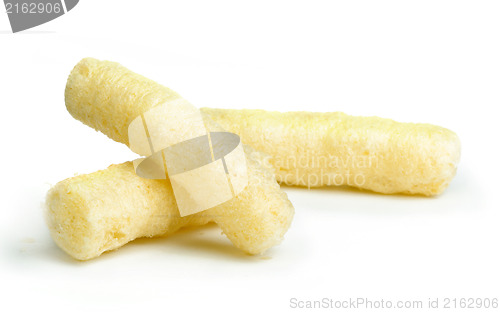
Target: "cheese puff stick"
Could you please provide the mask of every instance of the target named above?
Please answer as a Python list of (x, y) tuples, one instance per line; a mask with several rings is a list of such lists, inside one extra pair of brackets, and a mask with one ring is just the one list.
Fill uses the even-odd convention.
[(224, 128), (239, 135), (244, 143), (272, 156), (270, 160), (277, 172), (278, 181), (285, 184), (312, 187), (331, 185), (347, 185), (386, 194), (399, 193), (418, 194), (430, 196), (442, 193), (455, 175), (460, 156), (460, 141), (454, 132), (438, 126), (427, 124), (403, 123), (377, 117), (353, 117), (340, 112), (322, 113), (300, 112), (271, 112), (260, 110), (238, 110), (203, 108), (202, 112), (207, 114)]
[[(143, 179), (137, 175), (131, 162), (111, 166), (107, 169), (93, 173), (70, 178), (57, 183), (47, 194), (46, 203), (46, 218), (51, 235), (58, 246), (74, 258), (80, 260), (92, 259), (107, 251), (115, 249), (139, 237), (149, 237), (170, 234), (185, 226), (201, 225), (210, 222), (216, 222), (237, 247), (251, 254), (258, 254), (280, 242), (291, 222), (293, 209), (286, 196), (279, 188), (261, 153), (252, 152), (246, 147), (249, 175), (249, 190), (230, 201), (216, 207), (188, 216), (180, 217), (170, 182), (166, 180)], [(259, 196), (254, 195), (259, 191)]]
[[(176, 93), (150, 80), (132, 72), (116, 63), (99, 61), (94, 59), (84, 59), (75, 66), (68, 79), (65, 95), (67, 109), (75, 118), (107, 135), (118, 142), (128, 144), (127, 127), (131, 121), (153, 107), (166, 101), (179, 97)], [(255, 161), (254, 150), (246, 145), (244, 148), (248, 163), (248, 186), (234, 198), (227, 202), (206, 211), (209, 215), (216, 216), (210, 220), (216, 222), (235, 246), (250, 254), (259, 254), (281, 241), (293, 218), (294, 210), (285, 193), (279, 188), (271, 168), (265, 167), (261, 161)], [(108, 190), (116, 195), (113, 199), (120, 199), (114, 205), (132, 205), (131, 209), (137, 209), (136, 213), (140, 215), (144, 205), (134, 205), (133, 197), (140, 201), (151, 192), (151, 188), (131, 188), (114, 189), (111, 182), (105, 182), (109, 174), (101, 172), (98, 176), (102, 178), (101, 183), (108, 185)], [(94, 257), (103, 251), (115, 248), (120, 245), (137, 237), (155, 235), (156, 233), (142, 232), (134, 228), (121, 242), (108, 248), (106, 239), (94, 244), (100, 248), (92, 252), (88, 251), (87, 259)], [(92, 202), (92, 216), (100, 216), (99, 211), (110, 209), (108, 206), (113, 200), (106, 202), (97, 200)], [(223, 129), (208, 118), (205, 125), (209, 131), (219, 131)], [(49, 214), (57, 214), (60, 209), (51, 209), (57, 202), (48, 199)], [(91, 219), (94, 229), (102, 226), (98, 218)], [(87, 202), (86, 194), (76, 195), (82, 202)], [(100, 185), (95, 182), (89, 182), (88, 189)], [(58, 233), (52, 230), (54, 239), (58, 240)], [(57, 230), (61, 228), (57, 222), (52, 228)], [(122, 224), (115, 223), (116, 229), (120, 229)], [(75, 235), (70, 231), (61, 235)], [(71, 218), (73, 209), (68, 209)], [(132, 217), (130, 221), (133, 225), (135, 221)], [(58, 220), (56, 216), (48, 219)], [(74, 198), (67, 201), (74, 202)], [(69, 179), (68, 184), (73, 183)]]

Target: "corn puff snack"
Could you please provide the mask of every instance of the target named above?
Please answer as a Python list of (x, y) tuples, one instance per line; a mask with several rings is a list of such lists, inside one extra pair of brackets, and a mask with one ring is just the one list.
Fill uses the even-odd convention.
[(401, 193), (407, 194), (436, 195), (442, 193), (455, 175), (460, 157), (460, 141), (455, 133), (447, 129), (429, 124), (403, 123), (377, 117), (357, 117), (338, 112), (326, 113), (296, 112), (270, 112), (262, 110), (239, 110), (204, 108), (201, 110), (226, 129), (239, 135), (244, 143), (272, 156), (270, 161), (275, 168), (278, 181), (284, 184), (311, 187), (318, 187), (332, 185), (347, 185), (386, 194)]

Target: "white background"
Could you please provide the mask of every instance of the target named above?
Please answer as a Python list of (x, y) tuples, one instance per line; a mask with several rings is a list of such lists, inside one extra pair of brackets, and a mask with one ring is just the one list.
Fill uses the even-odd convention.
[[(83, 0), (68, 14), (28, 31), (12, 35), (6, 13), (0, 12), (1, 197), (0, 236), (1, 247), (0, 274), (2, 310), (77, 310), (118, 308), (133, 311), (152, 308), (156, 311), (203, 310), (290, 310), (290, 298), (305, 300), (364, 298), (372, 300), (422, 300), (426, 306), (428, 298), (476, 298), (499, 298), (499, 209), (498, 108), (500, 101), (500, 2), (496, 1), (238, 1), (109, 1)], [(177, 91), (196, 106), (280, 110), (341, 111), (354, 115), (376, 115), (401, 121), (434, 123), (454, 130), (462, 141), (462, 156), (457, 175), (445, 193), (435, 198), (384, 195), (339, 188), (315, 189), (285, 188), (297, 212), (283, 243), (262, 256), (246, 256), (232, 246), (215, 225), (183, 231), (166, 238), (141, 239), (86, 263), (72, 260), (53, 243), (44, 222), (41, 204), (50, 185), (78, 173), (89, 173), (136, 157), (130, 150), (72, 119), (64, 107), (65, 79), (74, 65), (86, 56), (116, 61)]]

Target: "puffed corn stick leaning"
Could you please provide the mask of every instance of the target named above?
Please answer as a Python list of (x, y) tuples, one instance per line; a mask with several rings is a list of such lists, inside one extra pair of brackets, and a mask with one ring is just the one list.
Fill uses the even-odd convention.
[[(444, 191), (455, 175), (460, 156), (460, 140), (454, 132), (439, 126), (419, 123), (403, 123), (377, 117), (357, 117), (338, 112), (324, 113), (298, 112), (268, 112), (261, 110), (238, 110), (203, 108), (203, 112), (228, 131), (238, 134), (244, 143), (270, 155), (270, 162), (275, 168), (278, 181), (285, 184), (312, 187), (331, 185), (347, 185), (386, 194), (401, 193), (405, 194), (438, 195)], [(105, 117), (116, 107), (100, 107), (102, 115), (96, 113), (91, 105), (79, 107), (76, 118), (90, 116), (85, 122), (94, 128), (102, 131), (116, 141), (127, 143), (126, 130), (130, 117), (117, 119), (111, 126)], [(132, 92), (125, 93), (121, 96), (145, 96), (144, 101), (160, 102), (180, 97), (173, 91), (157, 84), (149, 84), (147, 90), (141, 90), (142, 85), (138, 84)], [(100, 87), (111, 87), (115, 80), (110, 80)], [(104, 92), (94, 95), (100, 97), (108, 93)], [(71, 113), (71, 102), (67, 106)]]
[[(117, 248), (138, 237), (169, 234), (183, 226), (204, 224), (212, 221), (218, 224), (226, 236), (240, 249), (251, 254), (259, 254), (280, 242), (290, 225), (295, 211), (285, 193), (279, 188), (271, 168), (265, 162), (265, 158), (248, 146), (243, 146), (247, 156), (248, 186), (233, 199), (215, 207), (187, 217), (180, 217), (169, 181), (143, 179), (136, 175), (130, 162), (113, 166), (106, 170), (65, 180), (55, 185), (47, 194), (47, 222), (53, 238), (60, 247), (76, 259), (85, 260), (97, 257), (103, 252)], [(128, 125), (133, 119), (157, 105), (178, 97), (176, 93), (115, 63), (103, 62), (93, 59), (84, 59), (73, 69), (68, 80), (65, 95), (67, 109), (75, 118), (107, 135), (118, 142), (128, 144)], [(219, 132), (222, 128), (209, 119), (205, 118), (207, 130)]]
[(227, 130), (239, 135), (244, 143), (272, 156), (270, 160), (277, 172), (277, 178), (280, 183), (302, 186), (317, 187), (329, 185), (347, 185), (386, 194), (396, 193), (417, 194), (430, 196), (442, 193), (455, 175), (460, 156), (460, 141), (455, 133), (447, 129), (429, 124), (403, 123), (377, 117), (357, 117), (338, 112), (324, 113), (298, 112), (269, 112), (261, 110), (237, 110), (204, 108), (201, 110)]

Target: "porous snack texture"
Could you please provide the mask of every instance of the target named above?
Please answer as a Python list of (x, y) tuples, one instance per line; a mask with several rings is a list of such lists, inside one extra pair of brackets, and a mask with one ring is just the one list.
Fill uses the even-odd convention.
[(442, 127), (429, 124), (415, 123), (403, 123), (379, 117), (357, 117), (338, 112), (323, 113), (301, 112), (272, 112), (261, 110), (242, 110), (203, 108), (201, 110), (228, 131), (238, 134), (244, 143), (272, 156), (269, 161), (275, 168), (278, 181), (282, 184), (312, 187), (318, 187), (330, 185), (347, 185), (386, 194), (401, 193), (405, 194), (436, 195), (443, 192), (455, 175), (460, 157), (460, 142), (458, 136), (452, 131)]

